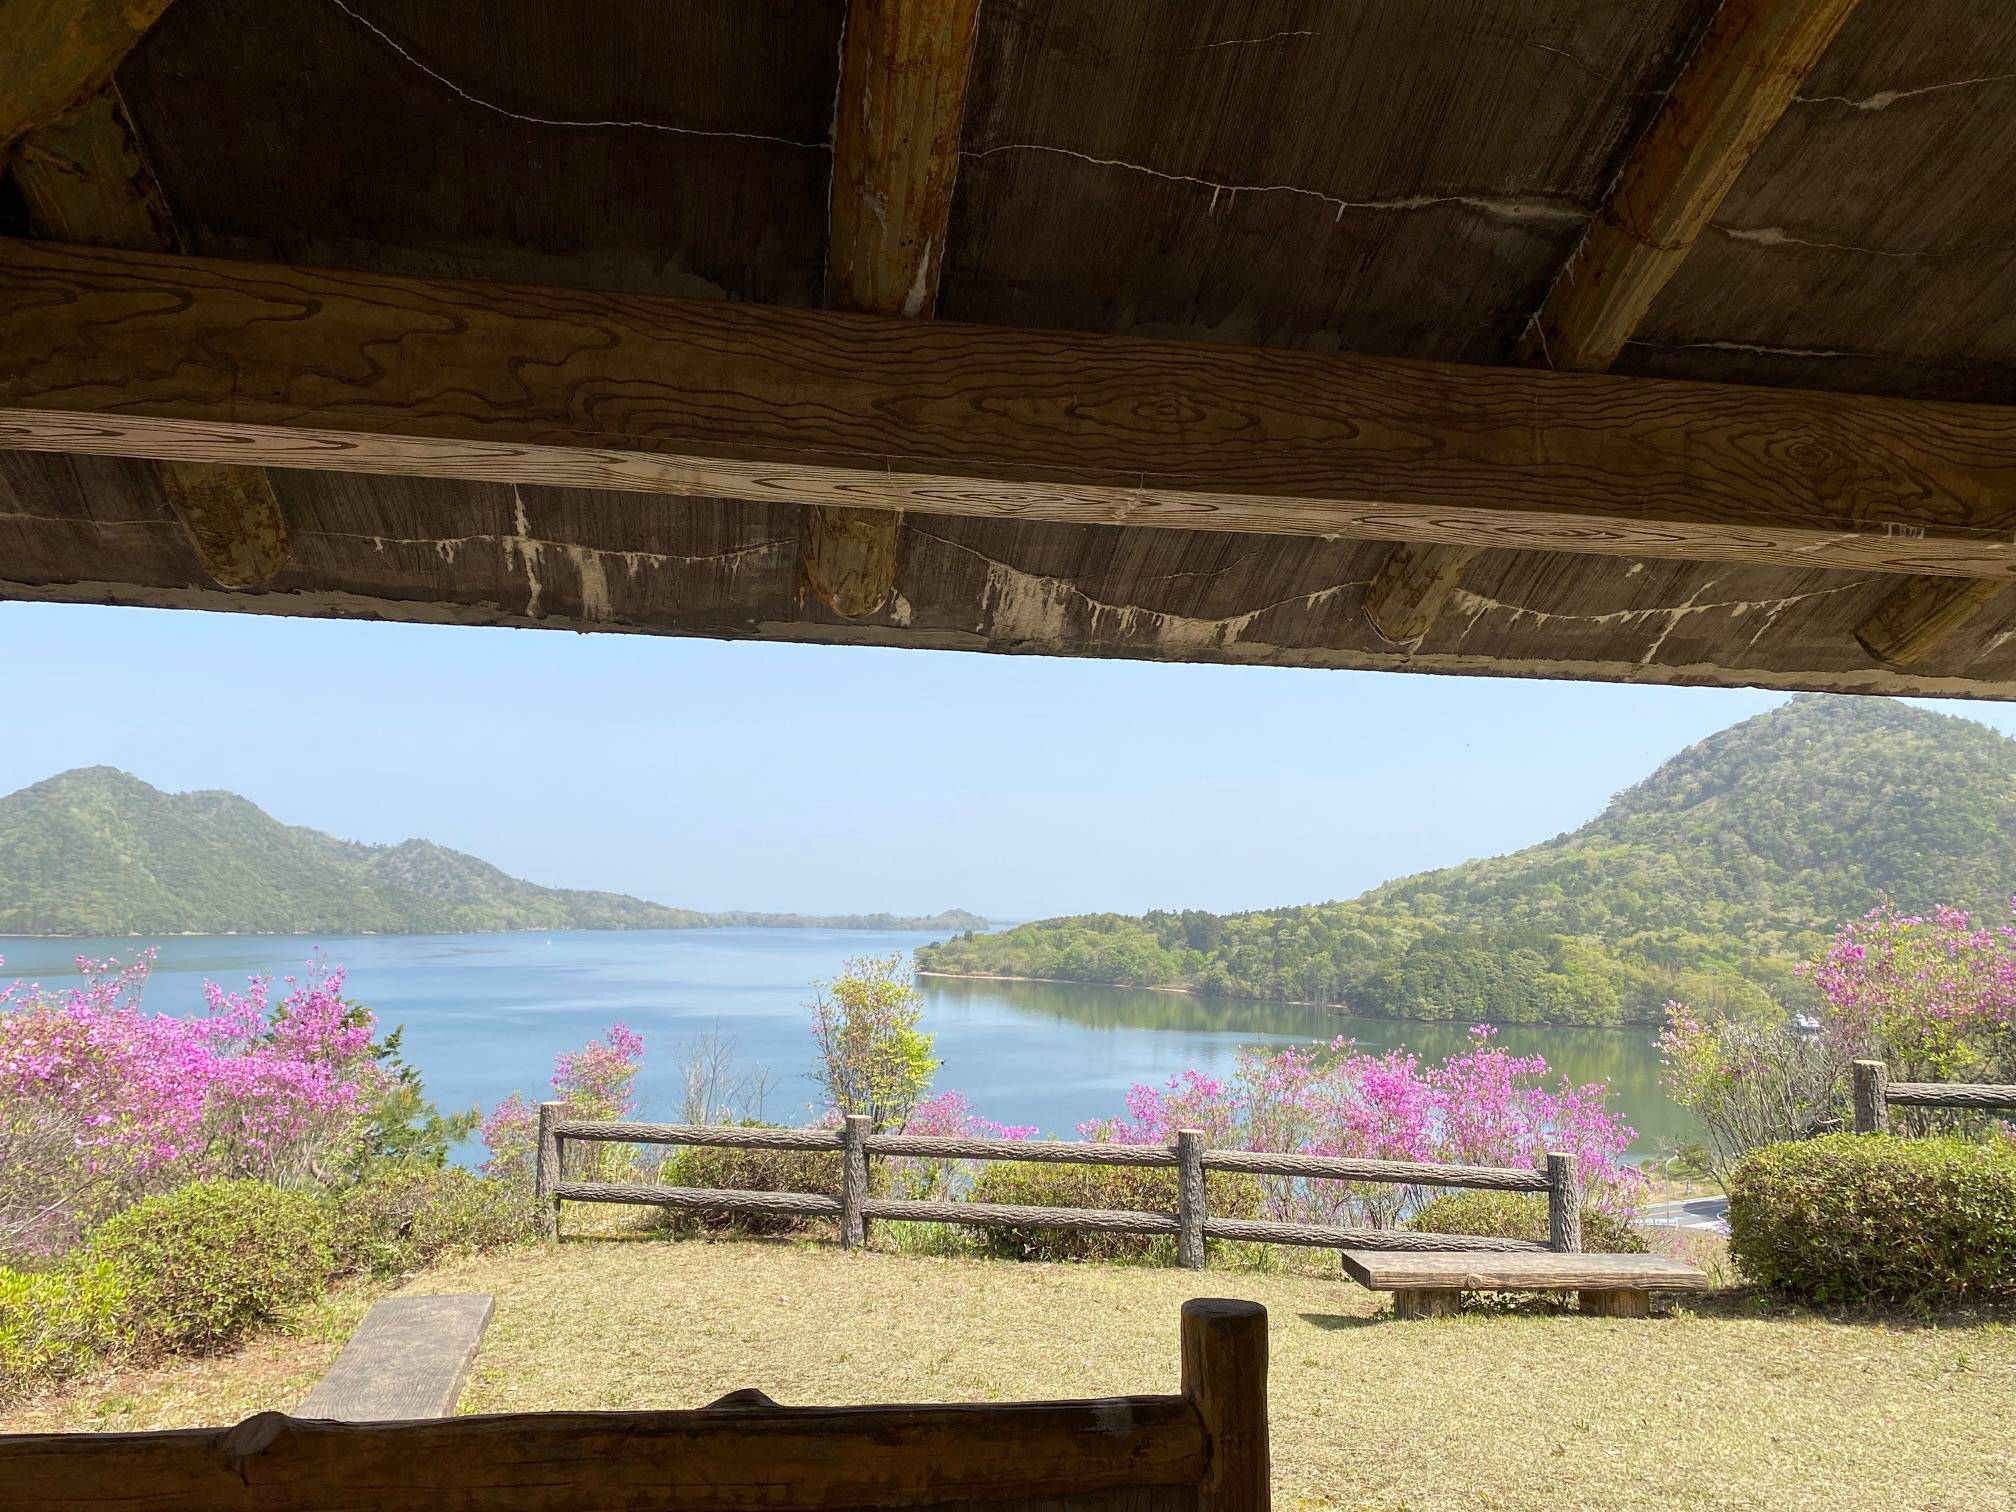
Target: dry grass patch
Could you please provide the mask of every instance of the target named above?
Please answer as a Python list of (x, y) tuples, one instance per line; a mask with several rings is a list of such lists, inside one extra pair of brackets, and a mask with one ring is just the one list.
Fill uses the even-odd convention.
[[(694, 1406), (749, 1385), (789, 1403), (1073, 1397), (1176, 1389), (1178, 1304), (1197, 1293), (1252, 1297), (1270, 1308), (1277, 1506), (1284, 1509), (1568, 1508), (2008, 1508), (2015, 1504), (2007, 1457), (2016, 1440), (2016, 1329), (1994, 1320), (1938, 1326), (1826, 1320), (1732, 1303), (1645, 1322), (1510, 1312), (1423, 1323), (1393, 1322), (1382, 1298), (1326, 1275), (1027, 1264), (838, 1251), (820, 1243), (584, 1241), (460, 1261), (417, 1278), (408, 1291), (491, 1291), (499, 1307), (462, 1406), (468, 1412)], [(8, 1427), (127, 1427), (218, 1422), (297, 1401), (367, 1299), (355, 1296), (325, 1318), (328, 1337), (258, 1345), (237, 1357), (92, 1387), (67, 1408), (53, 1400)]]

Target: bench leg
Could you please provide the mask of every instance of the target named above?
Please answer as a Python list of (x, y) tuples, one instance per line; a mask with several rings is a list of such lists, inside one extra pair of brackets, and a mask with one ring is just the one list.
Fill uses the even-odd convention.
[(1650, 1314), (1650, 1292), (1639, 1289), (1612, 1289), (1608, 1290), (1584, 1290), (1579, 1293), (1581, 1311), (1591, 1315), (1621, 1318), (1648, 1318)]
[(1461, 1292), (1457, 1289), (1436, 1288), (1432, 1289), (1401, 1289), (1394, 1292), (1394, 1310), (1396, 1317), (1404, 1319), (1423, 1319), (1449, 1317), (1458, 1313)]

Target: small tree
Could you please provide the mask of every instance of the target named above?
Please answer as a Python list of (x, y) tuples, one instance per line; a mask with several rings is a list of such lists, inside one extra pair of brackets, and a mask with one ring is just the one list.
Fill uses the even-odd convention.
[(817, 985), (809, 1009), (821, 1064), (815, 1074), (832, 1108), (842, 1115), (866, 1114), (878, 1132), (902, 1127), (911, 1112), (928, 1091), (940, 1063), (933, 1056), (933, 1037), (918, 1030), (922, 1001), (901, 955), (848, 959), (838, 979)]
[(1724, 1182), (1737, 1162), (1756, 1148), (1806, 1137), (1826, 1127), (1838, 1113), (1847, 1058), (1836, 1036), (1805, 1032), (1789, 1021), (1773, 1023), (1728, 1017), (1705, 1019), (1683, 1003), (1667, 1003), (1667, 1025), (1660, 1037), (1663, 1084), (1675, 1101), (1698, 1117), (1709, 1136), (1709, 1169), (1718, 1182)]

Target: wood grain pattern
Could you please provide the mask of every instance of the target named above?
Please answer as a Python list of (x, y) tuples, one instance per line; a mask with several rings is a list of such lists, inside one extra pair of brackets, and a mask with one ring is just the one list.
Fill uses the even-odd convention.
[(559, 1192), (563, 1171), (559, 1133), (564, 1121), (565, 1103), (546, 1100), (538, 1105), (534, 1169), (535, 1221), (539, 1237), (549, 1240), (558, 1238)]
[(1409, 647), (1420, 642), (1462, 582), (1464, 574), (1479, 553), (1477, 549), (1400, 541), (1387, 556), (1366, 590), (1362, 608), (1368, 621), (1384, 641)]
[(1175, 1150), (1178, 1168), (1178, 1232), (1177, 1264), (1184, 1269), (1203, 1270), (1206, 1264), (1207, 1185), (1203, 1158), (1205, 1137), (1201, 1129), (1178, 1130)]
[(1713, 219), (1733, 185), (1793, 100), (1859, 0), (1724, 0), (1609, 196), (1540, 309), (1525, 351), (1555, 368), (1582, 371), (1608, 370)]
[(956, 1160), (1002, 1160), (1041, 1163), (1144, 1167), (1171, 1167), (1179, 1163), (1176, 1154), (1167, 1147), (1118, 1145), (1110, 1143), (1036, 1140), (1027, 1141), (958, 1137), (882, 1134), (869, 1136), (865, 1143), (869, 1154)]
[(1177, 1235), (1179, 1224), (1175, 1215), (1137, 1211), (1063, 1208), (969, 1202), (877, 1198), (866, 1202), (863, 1212), (871, 1219), (942, 1223), (985, 1228), (1045, 1228), (1068, 1232), (1158, 1235)]
[(1565, 1254), (1531, 1251), (1482, 1256), (1474, 1253), (1378, 1251), (1360, 1247), (1342, 1251), (1343, 1269), (1360, 1284), (1374, 1290), (1429, 1288), (1528, 1290), (1632, 1288), (1646, 1290), (1704, 1290), (1708, 1285), (1705, 1273), (1691, 1264), (1657, 1255), (1576, 1253)]
[(1199, 1512), (1266, 1512), (1271, 1505), (1269, 1434), (1267, 1313), (1262, 1305), (1244, 1300), (1200, 1298), (1184, 1302), (1181, 1318), (1181, 1362), (1183, 1395), (1198, 1413), (1210, 1448), (1210, 1463), (1199, 1487)]
[(867, 1140), (872, 1128), (872, 1118), (863, 1114), (846, 1114), (842, 1130), (842, 1147), (839, 1237), (842, 1248), (858, 1248), (867, 1244), (868, 1228), (864, 1211), (870, 1192)]
[(1254, 1174), (1542, 1193), (1550, 1188), (1546, 1173), (1531, 1169), (1422, 1162), (1377, 1160), (1258, 1151), (1208, 1150), (1203, 1153), (1204, 1168)]
[(555, 1199), (749, 1214), (760, 1216), (840, 1216), (842, 1203), (837, 1195), (711, 1188), (687, 1188), (637, 1183), (563, 1181), (551, 1188)]
[(167, 9), (171, 0), (0, 0), (0, 135), (0, 167), (5, 165), (10, 147), (28, 131), (52, 121), (104, 84), (117, 66)]
[(1548, 1202), (1549, 1248), (1556, 1252), (1577, 1252), (1582, 1250), (1582, 1185), (1577, 1154), (1549, 1151), (1546, 1155), (1546, 1170), (1549, 1192)]
[(725, 1125), (677, 1125), (608, 1120), (561, 1120), (556, 1131), (560, 1137), (582, 1141), (681, 1145), (778, 1150), (839, 1150), (843, 1139), (838, 1130), (750, 1128)]
[(1886, 664), (1904, 667), (1918, 665), (1936, 656), (1941, 646), (1999, 596), (2006, 583), (2001, 579), (1909, 578), (1898, 585), (1855, 630), (1855, 639), (1871, 656)]
[(262, 267), (15, 243), (0, 255), (0, 446), (600, 486), (757, 499), (779, 497), (1022, 518), (1309, 535), (1366, 535), (1983, 576), (2015, 574), (2016, 411), (1085, 337), (1066, 337), (824, 313)]
[(1888, 1105), (1973, 1110), (2016, 1109), (2016, 1084), (1949, 1084), (1892, 1082), (1883, 1089)]
[(1580, 1311), (1589, 1315), (1615, 1318), (1636, 1319), (1649, 1318), (1651, 1311), (1650, 1291), (1640, 1288), (1611, 1288), (1613, 1289), (1582, 1290), (1578, 1297)]
[[(959, 163), (959, 141), (980, 0), (850, 0), (843, 37), (841, 71), (835, 106), (825, 300), (828, 308), (918, 318), (934, 312), (943, 268), (947, 226)], [(902, 517), (897, 512), (813, 505), (807, 514), (804, 565), (806, 585), (830, 609), (848, 619), (875, 613), (895, 590)]]
[(305, 1421), (267, 1412), (231, 1428), (124, 1434), (61, 1434), (0, 1437), (0, 1479), (20, 1506), (48, 1512), (346, 1512), (640, 1512), (809, 1512), (813, 1509), (917, 1508), (1200, 1482), (1209, 1466), (1208, 1442), (1197, 1410), (1181, 1397), (1130, 1397), (1099, 1401), (989, 1405), (532, 1414), (366, 1425)]
[(494, 1298), (487, 1294), (393, 1296), (374, 1303), (325, 1375), (305, 1397), (295, 1414), (302, 1418), (348, 1422), (387, 1422), (452, 1416), (484, 1334), (494, 1314)]
[(1856, 1060), (1852, 1066), (1853, 1097), (1856, 1133), (1886, 1133), (1890, 1130), (1887, 1097), (1888, 1068), (1885, 1062), (1878, 1060)]

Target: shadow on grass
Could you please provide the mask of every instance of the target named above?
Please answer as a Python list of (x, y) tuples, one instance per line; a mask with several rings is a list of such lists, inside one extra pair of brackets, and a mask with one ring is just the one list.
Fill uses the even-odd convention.
[(1369, 1315), (1334, 1315), (1304, 1312), (1297, 1315), (1300, 1320), (1325, 1331), (1346, 1331), (1368, 1326), (1373, 1326), (1396, 1321), (1394, 1313), (1387, 1311)]

